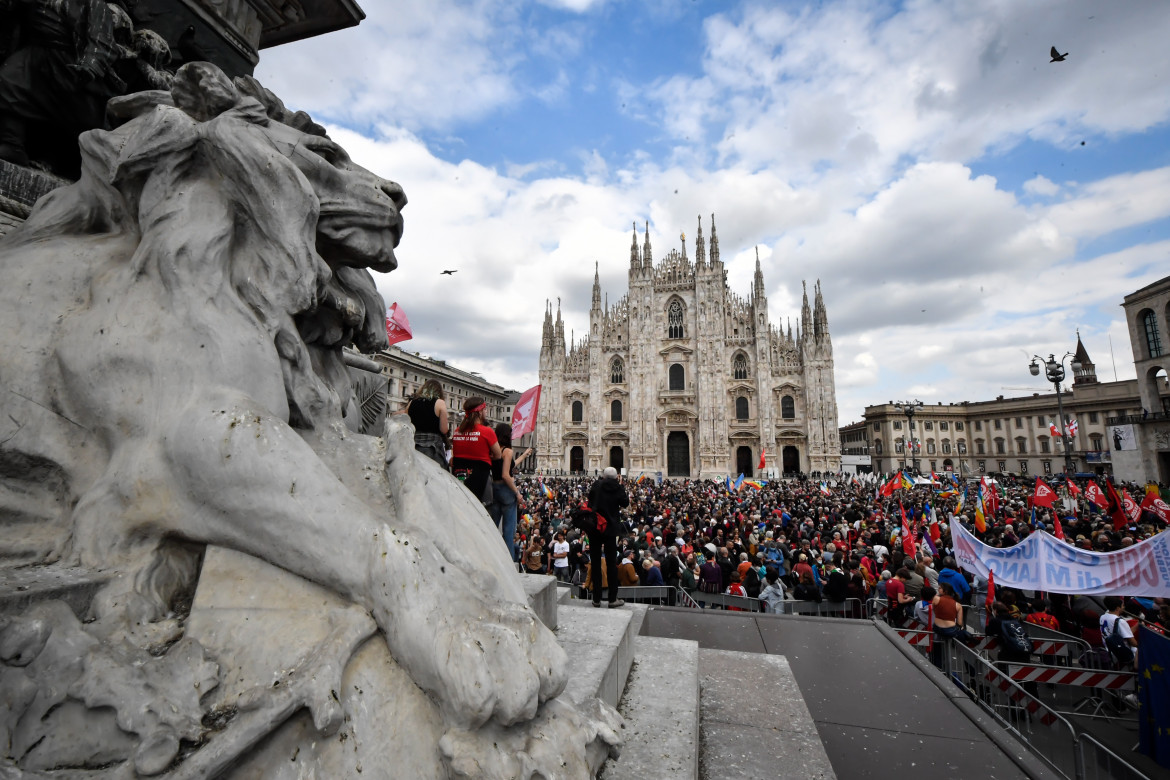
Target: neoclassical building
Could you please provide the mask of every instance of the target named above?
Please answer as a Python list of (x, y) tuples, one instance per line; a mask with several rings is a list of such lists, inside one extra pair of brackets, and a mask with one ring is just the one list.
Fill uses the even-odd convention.
[(544, 321), (538, 374), (543, 387), (536, 437), (541, 467), (590, 472), (612, 465), (633, 475), (691, 476), (755, 475), (763, 451), (766, 473), (838, 471), (840, 462), (832, 346), (819, 281), (810, 307), (806, 289), (798, 328), (773, 326), (769, 321), (764, 282), (758, 258), (751, 293), (746, 299), (729, 290), (712, 216), (709, 256), (700, 221), (691, 262), (683, 234), (680, 249), (671, 249), (659, 263), (654, 262), (647, 225), (640, 247), (635, 226), (630, 252), (627, 294), (613, 306), (603, 306), (599, 279), (595, 271), (588, 335), (567, 345), (558, 301), (555, 317), (550, 303)]

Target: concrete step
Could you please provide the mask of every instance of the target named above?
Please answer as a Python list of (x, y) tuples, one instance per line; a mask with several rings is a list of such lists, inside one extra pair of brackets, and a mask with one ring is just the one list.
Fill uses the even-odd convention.
[(634, 611), (629, 608), (612, 609), (561, 605), (558, 611), (558, 625), (555, 631), (558, 640), (568, 655), (571, 674), (565, 693), (574, 701), (579, 703), (596, 696), (616, 708), (626, 683), (633, 658), (634, 642)]
[(555, 578), (551, 576), (522, 573), (520, 576), (530, 605), (544, 624), (550, 629), (555, 630), (557, 626), (558, 616), (557, 610), (559, 594)]
[(706, 780), (771, 780), (780, 776), (806, 780), (835, 780), (835, 774), (814, 723), (787, 660), (784, 656), (701, 649), (699, 655), (701, 696), (700, 711), (701, 744), (698, 775)]
[(618, 710), (626, 720), (622, 735), (625, 741), (619, 759), (608, 761), (603, 774), (605, 780), (644, 780), (648, 778), (670, 778), (674, 780), (694, 780), (698, 779), (700, 733), (699, 644), (694, 641), (638, 636), (635, 640), (634, 663)]

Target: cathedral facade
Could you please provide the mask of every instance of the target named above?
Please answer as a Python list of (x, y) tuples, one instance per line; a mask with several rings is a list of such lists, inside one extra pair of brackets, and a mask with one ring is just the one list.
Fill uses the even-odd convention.
[(595, 271), (588, 335), (567, 345), (559, 306), (545, 309), (539, 370), (542, 393), (536, 435), (539, 460), (543, 468), (589, 473), (613, 465), (633, 476), (708, 477), (840, 470), (841, 465), (831, 339), (819, 282), (815, 286), (812, 307), (806, 289), (798, 328), (775, 326), (769, 321), (764, 282), (758, 258), (751, 293), (746, 298), (729, 291), (712, 215), (709, 245), (704, 241), (700, 218), (693, 263), (687, 254), (686, 239), (655, 265), (647, 226), (640, 247), (635, 225), (629, 260), (628, 293), (613, 306), (603, 306), (599, 279)]

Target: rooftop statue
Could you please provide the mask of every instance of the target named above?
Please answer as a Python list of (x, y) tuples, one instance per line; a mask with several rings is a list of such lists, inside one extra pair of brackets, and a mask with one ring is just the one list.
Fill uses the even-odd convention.
[(304, 114), (293, 114), (252, 78), (232, 81), (210, 63), (191, 63), (179, 69), (169, 90), (141, 92), (109, 101), (115, 128), (81, 134), (82, 178), (43, 197), (25, 223), (0, 243), (0, 421), (0, 561), (81, 573), (99, 586), (86, 615), (50, 598), (0, 623), (0, 775), (89, 768), (100, 777), (586, 777), (616, 748), (619, 715), (601, 701), (578, 707), (561, 696), (567, 677), (565, 653), (529, 607), (504, 546), (482, 507), (457, 481), (415, 451), (409, 422), (394, 416), (380, 438), (355, 434), (342, 421), (351, 394), (342, 348), (383, 348), (385, 306), (369, 271), (393, 271), (406, 198), (400, 186), (359, 167)]

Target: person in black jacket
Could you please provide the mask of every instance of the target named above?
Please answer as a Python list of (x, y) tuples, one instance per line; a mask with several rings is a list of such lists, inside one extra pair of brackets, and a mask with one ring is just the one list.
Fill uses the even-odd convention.
[[(588, 499), (589, 506), (606, 520), (605, 530), (589, 535), (591, 553), (594, 557), (603, 556), (607, 572), (617, 572), (617, 530), (621, 527), (620, 510), (629, 505), (629, 499), (626, 491), (619, 481), (616, 469), (608, 466), (590, 489)], [(613, 573), (608, 579), (608, 606), (612, 608), (624, 606), (624, 601), (617, 598), (619, 578)], [(593, 607), (601, 607), (601, 571), (599, 566), (594, 566), (592, 587)]]

